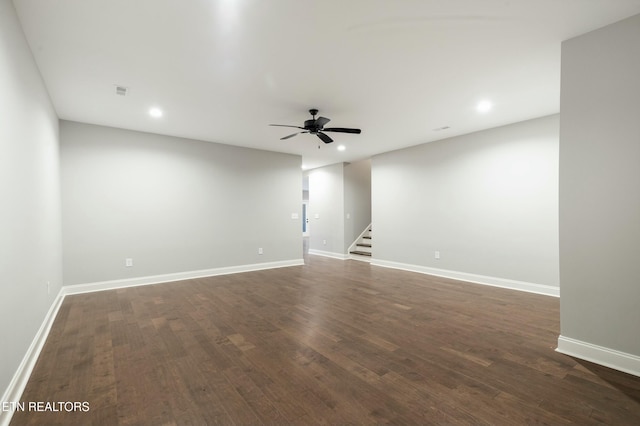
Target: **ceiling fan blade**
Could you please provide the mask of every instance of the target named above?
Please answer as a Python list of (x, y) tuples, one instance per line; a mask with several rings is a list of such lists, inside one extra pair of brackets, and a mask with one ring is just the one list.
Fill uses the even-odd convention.
[(333, 142), (333, 139), (332, 139), (327, 135), (321, 132), (318, 132), (317, 135), (323, 142), (328, 144), (329, 143)]
[(287, 125), (273, 124), (269, 124), (269, 126), (286, 127), (302, 129), (304, 130), (304, 128), (299, 126)]
[(303, 132), (298, 132), (291, 134), (287, 136), (280, 138), (280, 140), (285, 140), (293, 137), (300, 133), (305, 133)]
[(301, 132), (297, 132), (284, 137), (280, 138), (280, 140), (285, 140), (293, 137), (299, 134), (306, 133), (311, 133), (308, 131), (303, 131)]
[(361, 133), (361, 129), (347, 128), (325, 128), (327, 129), (323, 129), (323, 131), (338, 132), (344, 133), (359, 134)]
[(321, 128), (325, 125), (331, 120), (325, 117), (318, 117), (315, 121), (316, 127), (317, 125), (320, 129)]

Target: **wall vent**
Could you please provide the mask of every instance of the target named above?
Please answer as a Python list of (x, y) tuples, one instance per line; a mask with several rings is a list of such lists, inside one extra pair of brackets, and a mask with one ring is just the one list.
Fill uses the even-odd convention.
[(117, 85), (115, 85), (115, 93), (118, 95), (122, 96), (126, 96), (128, 92), (128, 88), (123, 86)]

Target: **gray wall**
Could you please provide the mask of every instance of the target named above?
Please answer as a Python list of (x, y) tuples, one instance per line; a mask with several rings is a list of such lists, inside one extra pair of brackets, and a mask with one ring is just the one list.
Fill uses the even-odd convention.
[[(4, 325), (0, 330), (0, 395), (4, 393), (62, 286), (58, 140), (58, 120), (21, 29), (11, 2), (7, 0), (0, 0), (0, 237), (0, 323)], [(51, 283), (47, 292), (47, 281)]]
[[(64, 262), (64, 285), (97, 282), (233, 266), (302, 259), (302, 240), (299, 219), (292, 220), (292, 212), (301, 215), (302, 179), (299, 156), (269, 152), (65, 121), (60, 122)], [(125, 268), (125, 258), (133, 258), (133, 267)], [(264, 254), (258, 256), (258, 248), (263, 248)]]
[(308, 171), (309, 181), (309, 249), (337, 254), (344, 254), (344, 214), (344, 166), (340, 163)]
[(349, 247), (371, 222), (371, 160), (362, 160), (344, 165), (344, 193), (345, 225), (344, 252), (346, 253)]
[[(372, 197), (374, 240), (374, 259), (558, 287), (559, 278), (558, 253), (558, 116), (550, 116), (375, 156), (372, 161)], [(440, 251), (441, 259), (435, 260), (434, 251)]]
[(561, 125), (560, 140), (560, 241), (561, 311), (561, 334), (566, 337), (640, 356), (640, 192), (640, 15), (565, 42), (562, 47)]

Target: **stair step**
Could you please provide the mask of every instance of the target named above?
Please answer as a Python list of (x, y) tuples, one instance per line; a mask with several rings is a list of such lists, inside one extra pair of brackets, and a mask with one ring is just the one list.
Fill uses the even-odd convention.
[(372, 246), (372, 244), (364, 243), (359, 243), (357, 244), (356, 245), (356, 246), (361, 247), (366, 247), (371, 248)]
[(373, 254), (370, 252), (355, 250), (356, 251), (351, 251), (350, 254), (352, 254), (364, 256), (370, 256)]
[(363, 236), (363, 239), (370, 239), (373, 237), (369, 236)]

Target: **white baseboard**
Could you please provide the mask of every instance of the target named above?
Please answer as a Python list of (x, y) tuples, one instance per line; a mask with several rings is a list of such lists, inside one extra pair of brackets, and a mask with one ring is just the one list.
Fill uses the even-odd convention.
[(370, 256), (365, 256), (354, 254), (350, 254), (348, 258), (351, 260), (359, 261), (362, 262), (371, 263), (372, 261)]
[(605, 366), (617, 370), (636, 376), (640, 377), (640, 356), (633, 355), (608, 348), (566, 337), (561, 335), (558, 339), (558, 346), (556, 351), (563, 354)]
[(303, 259), (292, 260), (254, 264), (225, 267), (210, 269), (167, 274), (126, 279), (90, 283), (65, 286), (63, 288), (64, 295), (78, 294), (122, 288), (146, 285), (151, 285), (190, 279), (232, 274), (285, 267), (305, 265)]
[[(0, 402), (16, 403), (20, 401), (23, 392), (34, 368), (43, 347), (46, 341), (51, 328), (64, 299), (64, 295), (61, 289), (51, 306), (17, 370), (4, 393)], [(0, 410), (0, 426), (8, 426), (15, 411), (6, 411)]]
[(318, 250), (313, 249), (309, 249), (309, 254), (332, 258), (336, 259), (343, 260), (349, 259), (349, 255), (342, 253), (329, 252)]
[(472, 283), (504, 288), (534, 293), (548, 296), (559, 297), (560, 293), (559, 287), (513, 280), (460, 272), (402, 263), (377, 259), (371, 259), (371, 265), (403, 270), (453, 279)]

